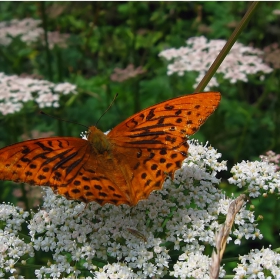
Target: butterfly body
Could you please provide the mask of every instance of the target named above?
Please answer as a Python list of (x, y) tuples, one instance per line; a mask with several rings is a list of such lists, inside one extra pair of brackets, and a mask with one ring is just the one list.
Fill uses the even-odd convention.
[(140, 200), (147, 198), (152, 191), (161, 189), (163, 183), (168, 173), (172, 178), (176, 169), (181, 167), (182, 161), (187, 157), (188, 147), (188, 136), (196, 132), (199, 128), (218, 106), (220, 99), (220, 94), (216, 92), (209, 92), (182, 96), (168, 100), (145, 109), (129, 118), (114, 128), (106, 135), (93, 125), (89, 128), (87, 140), (71, 137), (54, 137), (31, 140), (19, 143), (0, 149), (0, 179), (18, 182), (25, 182), (33, 185), (50, 186), (55, 193), (62, 195), (69, 199), (81, 200), (87, 203), (95, 201), (102, 205), (109, 203), (116, 205), (125, 204), (132, 206), (136, 205)]

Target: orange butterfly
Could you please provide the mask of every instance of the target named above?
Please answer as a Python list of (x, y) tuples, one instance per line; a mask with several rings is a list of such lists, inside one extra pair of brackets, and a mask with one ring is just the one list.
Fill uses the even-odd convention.
[(89, 127), (87, 140), (71, 137), (53, 137), (37, 139), (22, 142), (0, 149), (0, 180), (9, 180), (17, 182), (24, 182), (33, 185), (50, 186), (55, 193), (62, 195), (69, 199), (79, 200), (87, 203), (95, 201), (102, 205), (109, 203), (116, 205), (125, 204), (134, 206), (141, 200), (147, 198), (152, 191), (161, 189), (167, 174), (173, 177), (175, 170), (179, 169), (183, 160), (187, 157), (188, 147), (188, 136), (194, 134), (206, 120), (216, 109), (221, 99), (220, 92), (209, 92), (186, 95), (168, 100), (152, 106), (135, 114), (118, 125), (106, 135), (94, 126)]

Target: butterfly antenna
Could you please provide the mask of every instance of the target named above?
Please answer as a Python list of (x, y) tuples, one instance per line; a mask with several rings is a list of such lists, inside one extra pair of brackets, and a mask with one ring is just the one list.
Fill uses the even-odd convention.
[(112, 106), (118, 95), (118, 92), (114, 97), (111, 103), (105, 111), (100, 117), (97, 121), (95, 125), (96, 127), (97, 125), (100, 120)]
[(42, 111), (38, 112), (43, 115), (45, 115), (55, 119), (70, 123), (76, 124), (87, 128), (88, 129), (89, 127), (85, 125), (81, 124), (77, 122), (66, 120), (53, 116)]

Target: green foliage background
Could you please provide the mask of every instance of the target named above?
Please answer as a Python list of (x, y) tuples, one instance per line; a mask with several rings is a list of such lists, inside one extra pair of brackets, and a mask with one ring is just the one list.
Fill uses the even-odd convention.
[[(58, 31), (71, 34), (66, 48), (47, 49), (42, 42), (28, 46), (18, 39), (13, 40), (11, 45), (0, 48), (0, 72), (7, 74), (36, 74), (55, 83), (67, 81), (77, 85), (79, 94), (75, 96), (65, 96), (59, 108), (45, 109), (46, 112), (63, 119), (75, 121), (85, 125), (94, 125), (111, 102), (115, 94), (120, 93), (112, 108), (99, 120), (98, 127), (104, 131), (110, 129), (134, 113), (146, 107), (173, 97), (193, 92), (195, 73), (186, 73), (183, 77), (167, 76), (166, 62), (158, 57), (159, 52), (170, 47), (178, 48), (185, 45), (185, 41), (191, 37), (204, 35), (209, 39), (228, 39), (247, 9), (251, 2), (25, 2), (10, 2), (0, 2), (0, 22), (15, 19), (31, 18), (44, 20), (43, 26), (46, 31)], [(280, 154), (280, 127), (279, 70), (275, 69), (271, 74), (265, 76), (265, 80), (260, 81), (259, 76), (250, 76), (247, 84), (239, 82), (233, 85), (220, 77), (220, 87), (215, 90), (222, 92), (222, 101), (218, 109), (195, 136), (202, 141), (207, 141), (221, 152), (224, 160), (228, 161), (229, 170), (232, 165), (243, 160), (255, 160), (270, 149)], [(83, 129), (78, 125), (66, 123), (37, 115), (38, 109), (32, 105), (26, 107), (21, 112), (1, 118), (0, 135), (0, 147), (20, 141), (22, 133), (29, 134), (33, 130), (44, 132), (53, 131), (56, 136), (78, 136)], [(274, 10), (280, 9), (280, 2), (262, 2), (249, 24), (239, 38), (239, 42), (262, 49), (266, 46), (280, 41), (280, 16), (273, 14)], [(256, 213), (264, 215), (264, 221), (260, 222), (265, 238), (262, 245), (279, 244), (279, 222), (277, 218), (279, 202), (267, 197), (267, 204), (256, 201), (251, 202), (256, 206)], [(144, 67), (145, 73), (121, 83), (111, 81), (110, 76), (116, 67), (126, 68), (128, 64)], [(2, 200), (16, 202), (8, 182), (0, 183), (9, 187), (3, 188)], [(239, 191), (229, 186), (226, 180), (229, 176), (229, 172), (221, 173), (223, 180), (222, 186), (229, 193)], [(241, 251), (232, 253), (229, 247), (229, 255), (246, 252), (256, 244), (241, 247)]]

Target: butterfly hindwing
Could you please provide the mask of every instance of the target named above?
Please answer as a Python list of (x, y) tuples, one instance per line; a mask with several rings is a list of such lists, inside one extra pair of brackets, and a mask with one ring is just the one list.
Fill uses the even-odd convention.
[[(118, 204), (117, 198), (122, 203), (127, 203), (126, 198), (122, 198), (123, 194), (106, 175), (102, 172), (100, 160), (91, 153), (91, 147), (88, 141), (79, 138), (65, 137), (52, 137), (26, 141), (6, 147), (0, 150), (0, 179), (28, 183), (33, 185), (46, 186), (50, 186), (56, 194), (60, 194), (69, 199), (77, 199), (85, 202), (96, 201), (103, 205), (108, 202)], [(112, 199), (108, 194), (115, 192)]]

